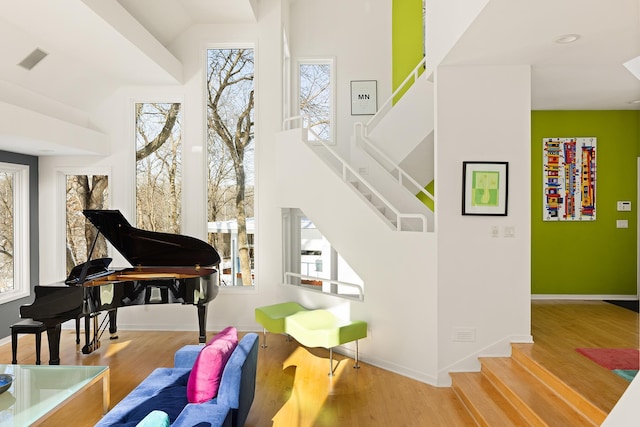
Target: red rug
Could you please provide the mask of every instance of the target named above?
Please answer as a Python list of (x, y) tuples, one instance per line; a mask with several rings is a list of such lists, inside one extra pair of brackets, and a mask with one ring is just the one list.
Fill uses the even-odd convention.
[(602, 366), (611, 370), (638, 370), (640, 363), (640, 350), (636, 349), (618, 348), (577, 348), (576, 351)]

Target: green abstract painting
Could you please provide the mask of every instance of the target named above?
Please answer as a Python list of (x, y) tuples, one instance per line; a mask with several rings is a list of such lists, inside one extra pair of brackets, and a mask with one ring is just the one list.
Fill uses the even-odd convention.
[(499, 187), (500, 173), (495, 171), (473, 171), (472, 188), (472, 206), (499, 206)]

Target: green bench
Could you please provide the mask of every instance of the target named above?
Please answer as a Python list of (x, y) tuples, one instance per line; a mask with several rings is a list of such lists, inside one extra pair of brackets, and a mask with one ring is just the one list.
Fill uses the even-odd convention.
[(274, 333), (284, 333), (294, 338), (301, 344), (307, 347), (322, 347), (330, 350), (330, 370), (329, 375), (333, 375), (333, 348), (352, 341), (356, 341), (356, 347), (355, 368), (359, 368), (359, 357), (358, 340), (367, 337), (367, 323), (363, 321), (354, 321), (341, 319), (329, 311), (321, 309), (308, 310), (296, 302), (287, 302), (278, 304), (255, 308), (255, 315), (256, 321), (263, 326), (264, 340), (263, 347), (266, 347), (266, 331)]
[(263, 326), (263, 335), (264, 337), (262, 347), (267, 347), (266, 331), (282, 334), (286, 333), (285, 326), (285, 318), (298, 312), (308, 310), (296, 302), (286, 302), (278, 304), (256, 308), (255, 311), (255, 320)]

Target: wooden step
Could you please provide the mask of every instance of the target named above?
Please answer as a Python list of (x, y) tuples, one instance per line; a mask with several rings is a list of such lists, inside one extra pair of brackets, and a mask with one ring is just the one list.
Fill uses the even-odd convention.
[(548, 387), (561, 396), (570, 404), (596, 425), (600, 425), (607, 416), (607, 412), (603, 410), (591, 401), (584, 395), (561, 379), (533, 357), (533, 344), (512, 344), (512, 358), (527, 369)]
[(564, 427), (591, 426), (598, 425), (583, 415), (521, 365), (510, 357), (493, 357), (491, 358), (480, 358), (482, 367), (481, 371), (532, 426)]
[(467, 373), (451, 373), (452, 383), (452, 387), (458, 397), (463, 403), (478, 425), (483, 427), (506, 426), (525, 426), (529, 425), (523, 417), (518, 412), (494, 386), (485, 375), (479, 372), (471, 372)]

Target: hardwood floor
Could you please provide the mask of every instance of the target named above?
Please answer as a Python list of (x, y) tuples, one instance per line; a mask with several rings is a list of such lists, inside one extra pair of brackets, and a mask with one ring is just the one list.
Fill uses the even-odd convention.
[[(260, 349), (255, 399), (246, 426), (251, 427), (356, 426), (475, 426), (475, 422), (450, 388), (438, 388), (362, 363), (360, 369), (354, 369), (352, 359), (336, 355), (336, 366), (334, 378), (328, 377), (328, 351), (321, 349), (307, 349), (279, 335), (269, 335), (269, 348)], [(532, 355), (563, 380), (586, 395), (605, 411), (609, 412), (629, 383), (577, 353), (576, 347), (638, 347), (638, 314), (603, 302), (565, 302), (541, 301), (532, 303), (532, 332), (535, 342), (529, 349)], [(61, 364), (109, 365), (111, 370), (111, 401), (113, 406), (120, 400), (157, 366), (172, 366), (174, 350), (198, 340), (196, 332), (156, 332), (120, 331), (118, 341), (103, 340), (101, 348), (89, 356), (79, 353), (73, 332), (64, 330), (61, 344)], [(47, 425), (92, 426), (101, 416), (101, 389), (98, 385), (77, 398), (46, 420)], [(18, 363), (35, 364), (33, 336), (25, 335), (19, 340)], [(0, 363), (11, 363), (11, 345), (0, 346)], [(45, 337), (43, 341), (43, 361), (48, 359)]]

